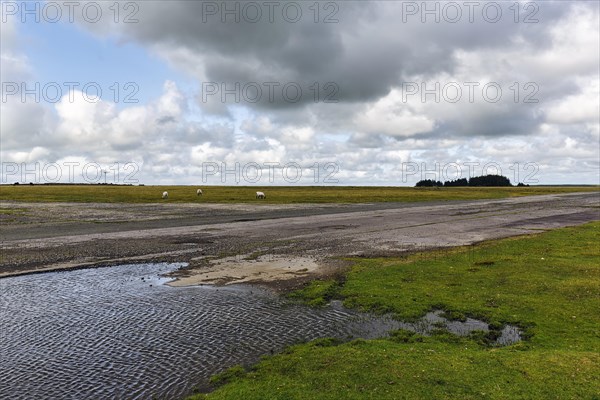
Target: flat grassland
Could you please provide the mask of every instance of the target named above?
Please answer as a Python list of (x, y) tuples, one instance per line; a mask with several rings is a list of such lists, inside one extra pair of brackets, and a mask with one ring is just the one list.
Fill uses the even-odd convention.
[(414, 319), (433, 309), (444, 309), (451, 318), (460, 319), (469, 316), (483, 319), (498, 329), (504, 323), (516, 324), (523, 330), (524, 341), (504, 348), (491, 346), (495, 332), (462, 338), (442, 332), (426, 337), (400, 330), (387, 339), (338, 343), (327, 339), (294, 346), (281, 354), (264, 358), (259, 364), (249, 369), (235, 367), (213, 378), (213, 384), (222, 386), (212, 393), (196, 395), (190, 399), (421, 399), (429, 398), (442, 399), (598, 399), (600, 392), (600, 338), (598, 332), (600, 317), (598, 312), (600, 281), (600, 221), (580, 226), (555, 230), (532, 236), (512, 238), (480, 244), (471, 249), (459, 248), (410, 256), (406, 258), (356, 259), (351, 270), (343, 280), (315, 281), (293, 295), (318, 306), (333, 298), (343, 299), (345, 305), (371, 311), (391, 313), (402, 319)]
[[(273, 204), (312, 203), (357, 203), (380, 202), (406, 202), (460, 200), (497, 199), (520, 196), (579, 192), (600, 190), (600, 186), (584, 186), (580, 187), (570, 186), (502, 187), (456, 187), (434, 188), (390, 187), (313, 187), (269, 187), (265, 188), (242, 186), (202, 186), (204, 196), (196, 196), (196, 186), (131, 186), (109, 185), (0, 185), (0, 200), (31, 202), (71, 202), (104, 203), (155, 203), (159, 202), (178, 203), (250, 203), (261, 202)], [(254, 196), (257, 190), (265, 192), (267, 199), (258, 201)], [(168, 191), (169, 197), (165, 201), (161, 198), (163, 191)]]

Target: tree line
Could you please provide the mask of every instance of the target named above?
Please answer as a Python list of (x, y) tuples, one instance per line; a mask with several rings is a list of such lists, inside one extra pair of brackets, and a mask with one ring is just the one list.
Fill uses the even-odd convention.
[[(464, 178), (442, 182), (428, 179), (417, 182), (415, 187), (504, 187), (513, 186), (507, 177), (500, 175), (486, 175), (484, 176), (472, 177), (468, 179)], [(530, 186), (520, 183), (516, 186)]]

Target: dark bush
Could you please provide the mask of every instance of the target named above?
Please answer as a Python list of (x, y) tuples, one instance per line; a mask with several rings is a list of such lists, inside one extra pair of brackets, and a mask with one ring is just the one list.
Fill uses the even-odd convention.
[(443, 183), (439, 181), (429, 180), (422, 180), (418, 182), (417, 181), (416, 187), (439, 187), (443, 186)]
[(469, 179), (469, 186), (477, 187), (478, 186), (484, 186), (488, 187), (493, 186), (495, 187), (512, 186), (509, 179), (503, 176), (499, 175), (485, 175), (487, 176), (473, 177)]

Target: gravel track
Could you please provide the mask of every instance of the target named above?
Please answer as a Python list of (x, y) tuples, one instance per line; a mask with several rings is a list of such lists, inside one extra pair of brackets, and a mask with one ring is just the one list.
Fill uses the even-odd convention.
[[(520, 197), (497, 200), (457, 201), (418, 203), (384, 203), (341, 205), (334, 204), (318, 205), (139, 204), (41, 203), (0, 202), (0, 209), (10, 211), (0, 214), (0, 277), (50, 270), (120, 264), (141, 261), (189, 262), (190, 266), (179, 275), (189, 275), (207, 266), (212, 259), (238, 255), (246, 259), (265, 254), (314, 257), (323, 265), (320, 274), (335, 273), (343, 263), (334, 260), (338, 256), (387, 256), (428, 249), (472, 244), (480, 241), (538, 232), (542, 230), (575, 225), (600, 219), (600, 192)], [(285, 288), (290, 283), (278, 285)]]

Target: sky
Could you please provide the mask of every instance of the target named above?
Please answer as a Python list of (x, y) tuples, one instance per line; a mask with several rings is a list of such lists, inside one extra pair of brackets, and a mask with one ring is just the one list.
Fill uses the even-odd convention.
[(401, 1), (183, 1), (1, 2), (0, 183), (33, 182), (217, 185), (367, 185), (412, 186), (420, 179), (448, 180), (497, 173), (507, 176), (513, 184), (600, 184), (600, 17), (598, 1), (423, 2)]

